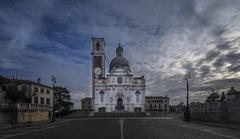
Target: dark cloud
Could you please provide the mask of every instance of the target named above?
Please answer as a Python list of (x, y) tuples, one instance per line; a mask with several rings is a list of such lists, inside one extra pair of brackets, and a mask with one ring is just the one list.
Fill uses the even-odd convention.
[(238, 62), (239, 56), (238, 56), (239, 54), (234, 51), (232, 52), (228, 52), (228, 54), (224, 55), (221, 54), (221, 51), (230, 50), (231, 50), (231, 44), (230, 46), (229, 42), (223, 42), (225, 43), (220, 43), (216, 45), (216, 49), (210, 51), (206, 53), (205, 57), (197, 62), (197, 66), (200, 66), (204, 64), (204, 62), (207, 62), (208, 63), (214, 60), (213, 65), (214, 67), (219, 68), (223, 66), (225, 62), (226, 62), (233, 63), (231, 62), (235, 63), (234, 60), (237, 60)]
[(217, 58), (213, 64), (214, 67), (219, 68), (224, 66), (225, 61), (225, 57), (223, 56), (221, 56)]
[(240, 52), (237, 51), (239, 50), (232, 50), (234, 51), (230, 51), (228, 54), (227, 53), (225, 58), (226, 60), (226, 61), (234, 65), (238, 63), (240, 60)]
[(215, 86), (205, 85), (200, 85), (202, 86), (198, 85), (196, 86), (195, 84), (195, 86), (191, 86), (191, 91), (196, 92), (201, 91), (208, 92), (212, 89), (216, 87)]
[(219, 68), (223, 67), (225, 63), (227, 63), (231, 64), (229, 68), (228, 66), (228, 70), (232, 72), (235, 71), (233, 72), (238, 72), (238, 64), (240, 61), (240, 53), (236, 50), (232, 50), (230, 48), (229, 44), (228, 43), (224, 43), (226, 44), (218, 45), (217, 47), (222, 50), (230, 50), (232, 51), (229, 51), (227, 54), (219, 56), (213, 63), (213, 66), (217, 68)]
[(215, 50), (210, 50), (212, 51), (207, 52), (204, 58), (199, 60), (196, 65), (199, 66), (203, 65), (204, 62), (208, 62), (207, 63), (212, 61), (220, 55), (220, 52)]
[(222, 50), (229, 50), (231, 48), (231, 44), (230, 46), (229, 42), (223, 42), (225, 43), (218, 44), (216, 47), (217, 49)]
[(209, 51), (206, 56), (204, 60), (208, 62), (213, 60), (217, 57), (218, 57), (220, 53), (221, 52), (217, 51), (211, 50), (213, 51)]
[(210, 66), (203, 66), (200, 68), (201, 74), (202, 77), (208, 75), (210, 72)]
[(220, 26), (218, 26), (214, 28), (213, 27), (212, 31), (211, 31), (213, 35), (218, 37), (222, 35), (223, 35), (223, 32), (224, 34), (227, 30), (224, 28)]
[(219, 88), (217, 89), (221, 88), (223, 89), (224, 88), (228, 88), (232, 86), (239, 86), (240, 82), (240, 79), (234, 78), (230, 78), (232, 79), (224, 79), (214, 80), (206, 82), (206, 84), (212, 86), (213, 90), (215, 88)]
[(240, 72), (240, 65), (232, 65), (228, 67), (229, 72)]
[(182, 67), (184, 69), (186, 69), (186, 71), (194, 71), (195, 69), (194, 65), (191, 63), (185, 63), (187, 64), (183, 64)]

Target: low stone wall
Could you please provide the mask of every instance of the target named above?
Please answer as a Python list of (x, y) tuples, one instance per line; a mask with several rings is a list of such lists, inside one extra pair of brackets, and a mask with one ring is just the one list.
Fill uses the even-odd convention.
[(0, 124), (3, 123), (5, 123), (9, 121), (9, 117), (8, 112), (0, 112)]
[(228, 103), (224, 106), (226, 107), (226, 111), (227, 119), (232, 122), (239, 122), (240, 124), (240, 101), (236, 101)]
[(216, 121), (214, 122), (219, 121), (226, 121), (227, 119), (227, 118), (224, 113), (225, 112), (221, 112), (209, 111), (207, 112), (201, 111), (197, 112), (191, 112), (191, 118), (196, 120), (207, 121)]
[(52, 117), (52, 111), (51, 107), (42, 105), (38, 105), (30, 104), (31, 105), (25, 104), (14, 104), (7, 108), (1, 109), (0, 110), (0, 129), (10, 128), (13, 125), (17, 124), (34, 123), (39, 123), (43, 122), (50, 121)]
[[(191, 116), (193, 119), (207, 121), (221, 121), (232, 122), (236, 122), (240, 123), (240, 99), (236, 99), (234, 100), (233, 100), (225, 102), (208, 102), (208, 103), (192, 105), (191, 108)], [(194, 106), (196, 107), (193, 107)]]
[(17, 112), (15, 113), (17, 114), (11, 114), (8, 112), (0, 112), (0, 125), (2, 124), (6, 124), (10, 123), (11, 120), (16, 119), (13, 121), (16, 121), (18, 123), (30, 122), (34, 122), (45, 121), (50, 120), (52, 115), (51, 112), (45, 111), (33, 111), (29, 112), (25, 111), (19, 111)]
[(9, 113), (5, 111), (6, 112), (0, 112), (0, 129), (9, 128), (10, 127), (9, 120), (10, 122)]
[(51, 112), (52, 108), (50, 106), (46, 105), (26, 104), (17, 104), (17, 110), (18, 108), (17, 115), (17, 121), (18, 123), (33, 122), (46, 121), (51, 119), (52, 115), (52, 110)]
[(50, 112), (46, 111), (38, 111), (24, 112), (20, 112), (22, 111), (18, 112), (18, 117), (17, 121), (18, 123), (33, 122), (46, 121), (51, 119), (51, 115)]

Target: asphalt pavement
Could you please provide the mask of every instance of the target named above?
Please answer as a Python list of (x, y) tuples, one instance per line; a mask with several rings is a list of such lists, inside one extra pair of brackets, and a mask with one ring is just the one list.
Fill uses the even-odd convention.
[(240, 139), (240, 131), (225, 128), (203, 125), (192, 123), (186, 123), (183, 121), (169, 117), (147, 118), (93, 118), (60, 120), (55, 123), (44, 125), (24, 128), (20, 128), (2, 131), (0, 131), (0, 139)]

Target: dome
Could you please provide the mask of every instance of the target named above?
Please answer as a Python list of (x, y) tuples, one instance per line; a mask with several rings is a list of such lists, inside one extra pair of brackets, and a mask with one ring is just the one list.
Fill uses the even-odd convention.
[(118, 68), (122, 68), (125, 69), (130, 72), (131, 71), (130, 69), (130, 65), (128, 61), (124, 56), (123, 58), (123, 49), (120, 45), (120, 43), (116, 50), (116, 53), (117, 57), (116, 57), (111, 61), (110, 66), (109, 72), (110, 72), (114, 69)]
[(125, 58), (122, 56), (118, 56), (116, 57), (112, 60), (110, 64), (110, 68), (109, 71), (111, 72), (113, 69), (118, 68), (122, 68), (127, 70), (130, 71), (130, 65), (126, 58)]

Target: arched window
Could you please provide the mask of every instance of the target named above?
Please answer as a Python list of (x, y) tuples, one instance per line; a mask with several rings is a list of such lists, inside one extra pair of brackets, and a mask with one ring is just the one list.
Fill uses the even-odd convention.
[(110, 97), (110, 101), (112, 104), (113, 100), (113, 99), (114, 98)]
[(128, 97), (127, 100), (128, 103), (130, 103), (130, 97)]
[(136, 91), (135, 95), (136, 93), (136, 102), (140, 102), (139, 101), (140, 97), (139, 99), (140, 95), (140, 92), (138, 91)]
[(99, 51), (100, 49), (100, 43), (98, 41), (96, 44), (96, 50)]
[(153, 104), (150, 104), (150, 108), (153, 108), (152, 105)]
[(99, 92), (100, 96), (100, 102), (104, 102), (104, 94), (106, 94), (102, 91)]

